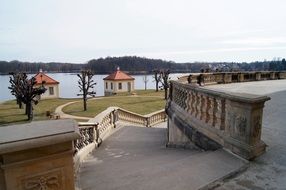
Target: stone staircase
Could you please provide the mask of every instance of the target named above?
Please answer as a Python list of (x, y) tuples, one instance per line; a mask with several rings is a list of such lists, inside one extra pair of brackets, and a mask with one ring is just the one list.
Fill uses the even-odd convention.
[(246, 168), (248, 162), (243, 160), (232, 154), (222, 149), (214, 151), (204, 151), (196, 149), (184, 149), (166, 148), (166, 122), (159, 126), (151, 128), (130, 126), (126, 124), (104, 141), (100, 147), (90, 154), (82, 164), (79, 171), (77, 181), (78, 189), (84, 190), (101, 189), (107, 190), (116, 189), (120, 190), (149, 189), (181, 189), (201, 189), (215, 185), (217, 182)]

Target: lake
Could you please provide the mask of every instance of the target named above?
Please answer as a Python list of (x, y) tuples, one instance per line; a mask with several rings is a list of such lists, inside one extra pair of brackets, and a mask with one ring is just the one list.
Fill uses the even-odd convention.
[[(45, 73), (54, 79), (60, 82), (59, 87), (60, 93), (60, 97), (63, 98), (77, 98), (77, 94), (79, 93), (79, 89), (77, 84), (78, 78), (76, 74), (74, 73)], [(9, 89), (7, 88), (10, 86), (9, 79), (9, 75), (0, 75), (0, 86), (2, 89), (0, 95), (0, 102), (8, 100), (14, 99), (14, 96), (12, 96)], [(103, 96), (104, 94), (104, 84), (103, 79), (108, 75), (95, 75), (93, 78), (97, 85), (95, 86), (96, 96)], [(144, 83), (143, 79), (144, 75), (130, 75), (135, 78), (135, 89), (144, 89)], [(155, 89), (155, 82), (153, 76), (154, 75), (147, 75), (147, 89)], [(175, 80), (179, 77), (184, 75), (188, 75), (186, 73), (182, 74), (183, 73), (173, 73), (175, 74), (170, 74), (170, 76), (171, 80)], [(35, 75), (28, 75), (29, 78)]]

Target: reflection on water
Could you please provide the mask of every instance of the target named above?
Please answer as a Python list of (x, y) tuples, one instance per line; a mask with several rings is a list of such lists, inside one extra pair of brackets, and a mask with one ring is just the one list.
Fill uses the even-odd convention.
[[(65, 98), (76, 98), (78, 93), (79, 93), (78, 82), (77, 84), (78, 78), (76, 74), (70, 73), (47, 73), (49, 76), (56, 80), (60, 82), (59, 86), (60, 92), (60, 97)], [(10, 86), (9, 80), (9, 76), (7, 75), (0, 75), (0, 85), (1, 89), (0, 98), (0, 102), (5, 101), (10, 99), (14, 99), (14, 96), (12, 96), (8, 88), (8, 86)], [(96, 92), (96, 96), (103, 96), (104, 94), (104, 84), (103, 79), (108, 75), (95, 75), (93, 79), (97, 84), (94, 89)], [(135, 89), (144, 89), (144, 81), (143, 79), (144, 75), (133, 75), (131, 76), (135, 78)], [(153, 76), (154, 75), (147, 75), (147, 89), (155, 89), (155, 82)], [(170, 78), (173, 80), (176, 80), (178, 76), (187, 75), (185, 74), (176, 73), (174, 74), (170, 74)], [(35, 75), (28, 75), (29, 78)]]

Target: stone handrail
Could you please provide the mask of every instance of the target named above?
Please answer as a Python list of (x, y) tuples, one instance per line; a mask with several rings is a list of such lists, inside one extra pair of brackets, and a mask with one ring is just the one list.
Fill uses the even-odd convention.
[(149, 127), (153, 126), (158, 123), (166, 121), (166, 115), (165, 110), (161, 110), (150, 114), (145, 116), (128, 111), (121, 108), (115, 107), (110, 107), (99, 114), (88, 122), (79, 122), (78, 127), (79, 125), (80, 138), (74, 141), (74, 159), (75, 171), (77, 172), (82, 161), (91, 151), (101, 144), (101, 142), (109, 136), (114, 128), (116, 128), (116, 123), (119, 121), (128, 122), (133, 124), (137, 124), (142, 126)]
[(187, 76), (183, 76), (178, 79), (179, 82), (184, 83), (191, 83), (195, 84), (198, 83), (198, 78), (201, 74), (202, 80), (203, 80), (205, 85), (216, 84), (226, 83), (241, 82), (257, 81), (264, 80), (269, 80), (286, 79), (286, 71), (279, 71), (281, 72), (275, 71), (259, 71), (255, 72), (227, 72), (207, 73), (193, 73)]
[[(168, 144), (171, 146), (186, 142), (186, 139), (181, 136), (186, 136), (194, 141), (199, 146), (206, 149), (214, 149), (220, 146), (225, 148), (247, 159), (252, 159), (265, 151), (265, 145), (261, 140), (261, 127), (264, 103), (271, 98), (265, 96), (261, 96), (245, 94), (231, 93), (227, 93), (201, 88), (197, 86), (172, 81), (171, 84), (169, 100), (166, 110), (169, 118), (169, 124), (168, 128), (169, 132), (169, 140)], [(178, 128), (183, 131), (184, 135), (173, 129)]]

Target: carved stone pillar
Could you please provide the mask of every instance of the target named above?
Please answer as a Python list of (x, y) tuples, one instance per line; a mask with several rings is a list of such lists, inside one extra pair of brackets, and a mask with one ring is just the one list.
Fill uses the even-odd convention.
[(278, 77), (279, 75), (279, 79), (286, 79), (286, 72), (282, 72), (284, 71), (280, 72), (279, 71)]
[(27, 124), (18, 125), (0, 128), (0, 137), (1, 141), (0, 146), (1, 168), (0, 177), (5, 178), (0, 180), (1, 181), (5, 181), (4, 185), (0, 186), (0, 190), (26, 190), (41, 189), (74, 190), (74, 176), (73, 153), (73, 141), (79, 137), (79, 134), (77, 124), (72, 120), (57, 120), (53, 121), (48, 121), (34, 122)]
[(275, 79), (275, 72), (270, 72), (270, 79), (273, 80)]
[(256, 72), (255, 75), (255, 79), (258, 81), (262, 80), (261, 79), (261, 72)]
[(238, 82), (244, 82), (244, 73), (238, 73)]
[(224, 73), (223, 79), (224, 83), (232, 83), (232, 74), (230, 73)]
[(229, 149), (233, 152), (247, 159), (251, 159), (257, 157), (265, 151), (266, 144), (261, 140), (261, 129), (263, 110), (264, 105), (265, 101), (269, 100), (271, 98), (261, 96), (249, 95), (245, 94), (243, 98), (241, 97), (233, 97), (227, 100), (226, 101), (226, 133), (228, 136), (225, 140), (225, 147)]

